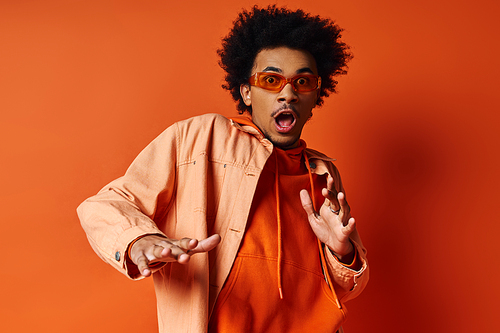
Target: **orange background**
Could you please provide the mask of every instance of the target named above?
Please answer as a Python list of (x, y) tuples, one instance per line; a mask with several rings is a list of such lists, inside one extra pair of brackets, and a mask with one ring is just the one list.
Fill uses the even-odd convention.
[[(220, 88), (224, 74), (217, 64), (216, 50), (240, 8), (248, 8), (255, 2), (223, 0), (202, 1), (136, 0), (51, 1), (4, 0), (0, 1), (0, 177), (1, 287), (0, 332), (154, 332), (157, 326), (152, 281), (131, 282), (100, 261), (88, 244), (74, 212), (78, 204), (113, 179), (119, 177), (142, 148), (172, 122), (198, 114), (215, 112), (230, 116), (237, 114), (228, 93)], [(499, 155), (499, 6), (497, 0), (345, 1), (336, 0), (312, 1), (276, 2), (333, 18), (345, 29), (344, 38), (355, 54), (348, 75), (340, 80), (339, 94), (330, 97), (305, 128), (304, 137), (309, 145), (337, 158), (358, 227), (369, 250), (371, 280), (363, 295), (348, 304), (350, 316), (345, 326), (348, 332), (492, 332), (500, 330), (497, 318), (499, 293), (497, 244), (500, 228), (498, 223)]]

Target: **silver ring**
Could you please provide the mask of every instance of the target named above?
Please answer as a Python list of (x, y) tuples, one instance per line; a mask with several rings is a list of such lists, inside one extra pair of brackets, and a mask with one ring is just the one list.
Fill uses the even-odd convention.
[(329, 206), (330, 209), (332, 213), (337, 214), (340, 212), (338, 211), (333, 210), (331, 206)]

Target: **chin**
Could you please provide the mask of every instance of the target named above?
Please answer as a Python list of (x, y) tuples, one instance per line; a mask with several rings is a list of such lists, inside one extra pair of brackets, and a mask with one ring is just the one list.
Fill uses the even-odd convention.
[(275, 146), (284, 150), (288, 149), (295, 148), (298, 142), (298, 138), (296, 139), (284, 138), (286, 139), (278, 140), (270, 140), (273, 144)]

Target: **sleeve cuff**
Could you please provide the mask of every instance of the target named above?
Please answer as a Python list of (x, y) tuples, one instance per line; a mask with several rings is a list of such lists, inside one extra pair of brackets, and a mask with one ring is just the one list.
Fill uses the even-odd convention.
[(359, 253), (356, 246), (353, 243), (354, 253), (355, 251), (354, 256), (352, 262), (348, 264), (341, 262), (335, 254), (326, 246), (327, 249), (336, 261), (343, 266), (351, 269), (357, 271), (362, 267), (362, 262), (359, 256)]

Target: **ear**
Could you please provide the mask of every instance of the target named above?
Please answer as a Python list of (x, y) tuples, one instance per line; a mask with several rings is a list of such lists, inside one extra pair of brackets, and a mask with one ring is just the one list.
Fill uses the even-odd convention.
[(318, 104), (316, 104), (318, 100), (320, 97), (320, 90), (318, 89), (316, 94), (315, 105), (314, 107), (318, 106), (316, 105)]
[(319, 79), (319, 86), (317, 90), (316, 97), (316, 99), (315, 103), (317, 102), (320, 97), (321, 89), (321, 76)]
[(248, 84), (241, 84), (240, 87), (240, 93), (245, 104), (245, 105), (250, 106), (251, 104), (251, 92), (250, 85)]

